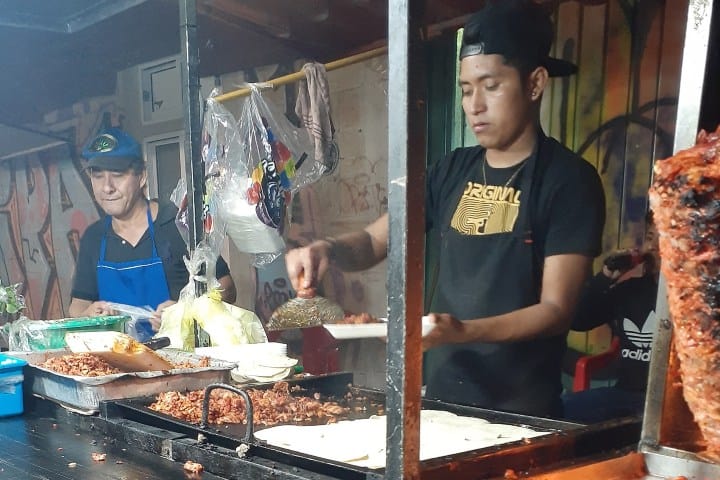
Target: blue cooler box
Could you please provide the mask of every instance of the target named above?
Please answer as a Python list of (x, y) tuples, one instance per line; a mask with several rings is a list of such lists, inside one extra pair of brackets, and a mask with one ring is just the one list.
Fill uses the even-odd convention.
[(26, 361), (2, 354), (0, 354), (0, 417), (3, 417), (22, 414), (24, 410), (23, 405), (23, 380), (24, 382), (23, 367), (28, 364)]

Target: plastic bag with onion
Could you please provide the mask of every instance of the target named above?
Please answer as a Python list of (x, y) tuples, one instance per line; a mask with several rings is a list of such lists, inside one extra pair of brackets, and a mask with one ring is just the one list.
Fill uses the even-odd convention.
[[(195, 349), (195, 324), (208, 335), (212, 346), (220, 346), (267, 342), (267, 338), (260, 319), (252, 312), (221, 301), (220, 283), (215, 277), (216, 256), (211, 248), (202, 241), (185, 262), (190, 275), (190, 280), (180, 293), (178, 302), (163, 311), (161, 325), (156, 337), (166, 336), (170, 338), (171, 347), (191, 351)], [(207, 284), (207, 293), (197, 296), (196, 282)], [(207, 266), (205, 275), (200, 275), (203, 265)]]

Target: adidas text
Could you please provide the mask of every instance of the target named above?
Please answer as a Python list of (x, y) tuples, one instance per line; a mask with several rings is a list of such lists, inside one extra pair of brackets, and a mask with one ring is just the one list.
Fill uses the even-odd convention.
[(626, 358), (648, 362), (650, 361), (650, 351), (639, 348), (635, 350), (626, 349), (622, 349), (621, 354), (623, 358)]

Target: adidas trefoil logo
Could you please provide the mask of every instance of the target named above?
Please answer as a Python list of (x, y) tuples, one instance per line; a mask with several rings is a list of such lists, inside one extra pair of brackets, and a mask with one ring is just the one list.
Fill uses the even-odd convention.
[(648, 315), (641, 329), (631, 320), (626, 317), (623, 322), (623, 328), (628, 338), (637, 347), (637, 350), (623, 349), (621, 353), (623, 358), (628, 358), (642, 361), (649, 362), (650, 358), (650, 348), (654, 333), (657, 327), (657, 318), (655, 312), (651, 311)]

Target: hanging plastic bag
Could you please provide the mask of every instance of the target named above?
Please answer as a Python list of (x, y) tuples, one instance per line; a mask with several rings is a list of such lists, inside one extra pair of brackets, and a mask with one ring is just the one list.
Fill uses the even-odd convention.
[(267, 342), (267, 338), (261, 322), (255, 313), (223, 302), (219, 291), (213, 290), (195, 299), (193, 303), (192, 314), (197, 323), (209, 335), (212, 346), (225, 346)]
[[(178, 302), (164, 309), (161, 315), (161, 325), (155, 337), (170, 337), (171, 347), (190, 351), (194, 350), (196, 337), (195, 318), (193, 314), (193, 305), (197, 297), (197, 290), (220, 293), (221, 284), (216, 277), (216, 264), (218, 255), (212, 247), (202, 240), (188, 257), (183, 258), (189, 275), (189, 282), (180, 292)], [(202, 284), (199, 289), (197, 283)]]
[(195, 348), (195, 339), (194, 322), (191, 311), (192, 300), (194, 297), (194, 292), (191, 296), (184, 288), (181, 292), (178, 302), (164, 309), (161, 316), (161, 325), (156, 336), (159, 337), (168, 337), (170, 340), (170, 347), (187, 351), (193, 351)]
[(231, 113), (220, 104), (208, 98), (202, 149), (207, 168), (209, 204), (214, 206), (227, 234), (239, 250), (254, 256), (254, 265), (262, 266), (271, 262), (281, 254), (285, 246), (282, 236), (286, 220), (287, 208), (294, 192), (319, 178), (325, 170), (321, 162), (315, 161), (309, 136), (304, 129), (296, 129), (282, 116), (275, 116), (262, 97), (256, 84), (250, 84), (251, 93), (242, 104), (239, 119), (236, 123)]
[(172, 193), (170, 199), (177, 208), (178, 210), (176, 214), (175, 223), (178, 230), (186, 245), (189, 247), (189, 232), (188, 211), (187, 188), (184, 177), (180, 177), (177, 184)]
[(296, 128), (283, 113), (279, 113), (271, 103), (265, 101), (261, 93), (262, 84), (248, 84), (250, 95), (244, 101), (238, 121), (237, 128), (245, 150), (248, 168), (251, 172), (253, 184), (260, 183), (263, 195), (268, 193), (270, 203), (275, 199), (271, 190), (273, 182), (279, 181), (282, 191), (296, 192), (319, 179), (325, 171), (322, 157), (315, 158), (314, 144), (307, 130), (303, 128)]

